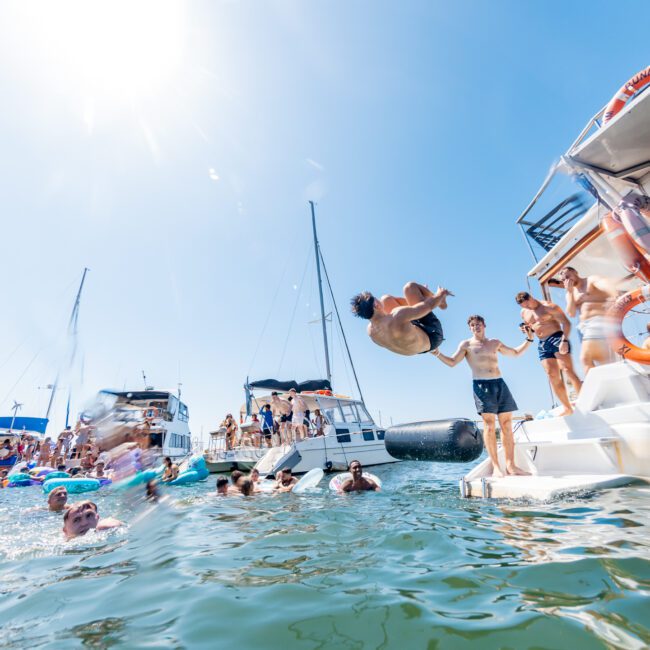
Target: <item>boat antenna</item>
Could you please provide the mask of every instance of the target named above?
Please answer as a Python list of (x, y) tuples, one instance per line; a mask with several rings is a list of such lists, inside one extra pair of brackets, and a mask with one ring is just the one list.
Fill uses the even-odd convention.
[[(68, 335), (71, 335), (73, 339), (73, 347), (70, 359), (70, 367), (73, 363), (76, 355), (77, 339), (77, 331), (80, 301), (81, 296), (86, 276), (89, 269), (84, 267), (81, 281), (78, 289), (68, 325)], [(45, 418), (49, 420), (49, 415), (52, 407), (55, 395), (58, 387), (59, 375), (58, 372), (55, 381), (52, 387)], [(66, 415), (66, 424), (68, 419)]]
[(353, 374), (359, 395), (362, 403), (365, 405), (365, 403), (356, 371), (345, 334), (332, 287), (323, 257), (321, 251), (321, 259), (331, 298), (336, 315), (339, 327)]
[(141, 370), (145, 389), (146, 391), (147, 389), (147, 380), (146, 375), (144, 370)]
[(331, 387), (331, 374), (328, 345), (325, 313), (320, 264), (321, 257), (316, 227), (315, 210), (315, 205), (313, 201), (309, 201), (311, 210), (314, 244), (316, 264), (320, 303), (325, 359), (327, 379)]

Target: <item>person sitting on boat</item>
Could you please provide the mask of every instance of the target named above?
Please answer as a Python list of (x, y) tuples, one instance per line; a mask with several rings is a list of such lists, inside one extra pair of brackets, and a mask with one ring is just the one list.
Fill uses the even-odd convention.
[(581, 277), (573, 267), (567, 266), (560, 271), (560, 278), (566, 291), (567, 315), (573, 317), (579, 313), (580, 323), (578, 327), (581, 341), (581, 360), (586, 374), (589, 370), (597, 365), (609, 363), (613, 360), (613, 354), (607, 338), (615, 329), (615, 325), (608, 315), (608, 311), (619, 294), (613, 282), (601, 276), (593, 275), (586, 277)]
[(515, 296), (515, 300), (521, 307), (521, 316), (524, 324), (530, 328), (539, 339), (538, 348), (538, 356), (551, 384), (553, 391), (564, 408), (559, 417), (570, 415), (573, 411), (561, 373), (565, 374), (577, 395), (583, 385), (575, 372), (572, 360), (569, 339), (571, 323), (561, 308), (557, 305), (549, 301), (540, 301), (534, 298), (526, 291), (522, 291)]
[(432, 352), (440, 345), (444, 337), (441, 323), (433, 313), (433, 309), (447, 309), (446, 297), (454, 295), (446, 289), (439, 287), (435, 294), (429, 290), (427, 286), (414, 282), (410, 282), (404, 286), (404, 297), (385, 295), (380, 299), (375, 298), (370, 292), (366, 291), (354, 296), (351, 301), (352, 311), (358, 317), (369, 320), (367, 331), (372, 341), (378, 345), (398, 354), (407, 356)]
[(465, 359), (471, 368), (473, 380), (473, 393), (478, 414), (482, 416), (484, 427), (483, 434), (485, 446), (492, 463), (494, 477), (504, 477), (504, 472), (499, 463), (498, 458), (496, 434), (496, 419), (498, 418), (505, 455), (505, 473), (511, 475), (526, 475), (527, 473), (516, 466), (514, 459), (514, 442), (512, 426), (512, 416), (518, 407), (507, 385), (501, 376), (498, 361), (498, 354), (514, 357), (520, 356), (527, 350), (533, 340), (530, 329), (523, 326), (522, 330), (527, 338), (516, 348), (508, 347), (498, 339), (487, 338), (485, 334), (485, 319), (479, 315), (471, 315), (467, 322), (473, 337), (461, 341), (455, 353), (450, 357), (443, 354), (438, 350), (434, 355), (447, 366), (453, 367)]
[(351, 478), (343, 482), (340, 489), (343, 492), (366, 491), (380, 491), (380, 487), (371, 479), (363, 476), (363, 471), (361, 463), (357, 460), (352, 460), (349, 464), (348, 469), (352, 476)]
[(289, 391), (293, 409), (292, 422), (292, 428), (294, 435), (294, 439), (297, 441), (307, 438), (307, 430), (304, 423), (307, 405), (303, 397), (297, 393), (296, 389), (293, 388)]
[(273, 413), (271, 409), (271, 405), (267, 403), (262, 408), (260, 412), (262, 419), (262, 426), (261, 431), (262, 439), (266, 444), (267, 448), (272, 446), (272, 437), (274, 429), (274, 424)]
[(164, 482), (170, 482), (174, 480), (178, 477), (179, 469), (177, 465), (173, 463), (171, 457), (164, 457), (164, 470), (161, 479)]
[(228, 496), (229, 492), (229, 483), (227, 478), (223, 476), (218, 476), (216, 483), (216, 491), (217, 495), (222, 496)]
[(0, 449), (0, 458), (7, 458), (11, 456), (15, 453), (10, 439), (6, 438), (3, 443)]
[(281, 444), (287, 444), (288, 440), (288, 433), (290, 428), (292, 407), (290, 401), (280, 398), (278, 392), (274, 391), (271, 394), (271, 406), (273, 414), (279, 418), (279, 432)]
[(67, 539), (85, 535), (90, 529), (100, 530), (104, 530), (122, 526), (122, 522), (112, 517), (100, 518), (98, 512), (97, 506), (94, 502), (85, 500), (75, 503), (66, 510), (63, 517), (63, 533)]
[(226, 430), (225, 440), (226, 442), (226, 450), (232, 450), (236, 446), (237, 440), (237, 435), (238, 426), (232, 415), (233, 414), (228, 413), (225, 418), (221, 424)]
[(324, 417), (321, 413), (320, 409), (315, 409), (314, 413), (314, 417), (311, 421), (315, 431), (313, 436), (324, 436), (324, 428), (326, 421)]
[(277, 478), (276, 485), (274, 489), (277, 492), (291, 492), (293, 488), (298, 481), (292, 474), (291, 468), (285, 466), (280, 472)]
[(48, 495), (47, 502), (48, 500), (48, 509), (53, 512), (61, 512), (71, 507), (67, 502), (68, 500), (68, 493), (65, 486), (60, 486), (53, 489)]

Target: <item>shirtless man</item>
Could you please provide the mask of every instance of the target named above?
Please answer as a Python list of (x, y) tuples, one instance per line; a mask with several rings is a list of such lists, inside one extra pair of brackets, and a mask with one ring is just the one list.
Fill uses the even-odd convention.
[(355, 315), (370, 321), (367, 330), (370, 337), (376, 344), (398, 354), (409, 356), (431, 352), (439, 346), (443, 339), (443, 331), (440, 321), (431, 311), (436, 308), (447, 309), (446, 297), (454, 294), (440, 286), (434, 295), (426, 286), (410, 281), (404, 288), (404, 297), (385, 295), (380, 299), (375, 298), (370, 292), (362, 292), (351, 300), (352, 310)]
[(290, 414), (292, 409), (291, 404), (288, 400), (282, 399), (279, 397), (278, 393), (274, 391), (271, 395), (271, 408), (274, 415), (279, 417), (280, 421), (279, 426), (280, 440), (281, 444), (287, 444), (289, 441), (289, 435), (288, 435), (291, 424), (291, 418)]
[(112, 517), (100, 518), (96, 504), (90, 501), (80, 501), (69, 507), (65, 512), (63, 518), (63, 533), (67, 539), (85, 535), (90, 529), (100, 530), (104, 530), (121, 526), (122, 522)]
[(361, 463), (357, 460), (352, 460), (349, 464), (349, 471), (353, 477), (343, 482), (340, 489), (342, 492), (375, 491), (380, 491), (380, 487), (371, 479), (364, 477)]
[(580, 321), (579, 330), (581, 334), (581, 360), (586, 374), (593, 367), (611, 362), (613, 358), (612, 351), (607, 338), (612, 329), (612, 324), (606, 313), (617, 297), (618, 293), (613, 283), (602, 277), (594, 275), (582, 278), (573, 267), (566, 266), (560, 271), (560, 278), (566, 290), (567, 314), (572, 317), (579, 313)]
[(291, 492), (293, 488), (298, 481), (293, 475), (292, 477), (292, 472), (290, 468), (286, 467), (281, 470), (277, 479), (276, 485), (273, 491), (280, 492)]
[(472, 334), (471, 338), (461, 341), (455, 353), (450, 358), (438, 351), (436, 356), (448, 366), (453, 367), (465, 359), (472, 370), (474, 399), (478, 413), (482, 416), (484, 427), (483, 436), (486, 449), (492, 463), (493, 477), (503, 477), (504, 473), (499, 464), (496, 437), (496, 419), (498, 418), (505, 458), (505, 473), (511, 475), (524, 475), (529, 474), (516, 466), (514, 460), (514, 440), (512, 426), (512, 414), (518, 408), (504, 380), (502, 379), (498, 363), (498, 353), (516, 358), (525, 352), (533, 340), (527, 328), (521, 328), (527, 338), (516, 348), (508, 347), (498, 339), (487, 338), (485, 334), (485, 319), (479, 315), (473, 315), (468, 318), (468, 325)]
[(549, 378), (553, 391), (558, 398), (564, 408), (559, 417), (570, 415), (573, 411), (561, 373), (564, 372), (576, 392), (580, 391), (582, 383), (574, 371), (569, 340), (571, 326), (570, 322), (560, 307), (550, 301), (539, 301), (531, 296), (528, 292), (523, 291), (516, 295), (515, 300), (522, 308), (521, 312), (522, 320), (539, 338), (538, 349), (539, 358), (546, 373)]
[(294, 432), (294, 436), (296, 441), (303, 439), (307, 437), (307, 429), (304, 422), (307, 405), (304, 399), (297, 393), (296, 389), (291, 388), (289, 392), (292, 399), (292, 428)]
[(64, 485), (55, 488), (49, 493), (47, 498), (49, 511), (56, 512), (61, 512), (66, 510), (73, 506), (67, 504), (68, 496), (67, 490)]

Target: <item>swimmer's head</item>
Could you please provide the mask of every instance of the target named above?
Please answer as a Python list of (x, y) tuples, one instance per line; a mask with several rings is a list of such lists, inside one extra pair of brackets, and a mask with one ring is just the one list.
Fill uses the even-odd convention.
[(216, 490), (218, 494), (224, 495), (228, 495), (228, 478), (221, 476), (216, 480)]
[(50, 511), (54, 511), (56, 512), (61, 511), (65, 508), (68, 498), (68, 494), (67, 489), (63, 486), (59, 486), (51, 491), (48, 496), (48, 506)]
[(91, 529), (97, 528), (99, 518), (96, 504), (90, 501), (82, 501), (72, 505), (65, 513), (63, 519), (63, 533), (68, 539), (83, 535)]
[(254, 489), (253, 483), (250, 479), (245, 479), (240, 482), (239, 486), (242, 494), (245, 496), (252, 496)]
[(362, 474), (363, 470), (360, 461), (356, 460), (352, 460), (349, 464), (348, 468), (350, 472), (354, 478), (359, 478)]
[(364, 319), (370, 319), (373, 317), (375, 310), (375, 299), (371, 292), (365, 291), (358, 294), (351, 299), (351, 311), (357, 316)]
[(244, 476), (242, 471), (236, 470), (235, 470), (231, 473), (231, 477), (230, 477), (232, 485), (238, 485), (238, 481)]

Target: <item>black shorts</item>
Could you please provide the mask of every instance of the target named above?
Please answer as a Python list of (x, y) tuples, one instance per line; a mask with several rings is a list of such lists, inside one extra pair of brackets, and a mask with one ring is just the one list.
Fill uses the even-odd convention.
[(478, 414), (488, 413), (497, 414), (516, 411), (518, 407), (505, 381), (501, 378), (489, 379), (473, 380), (473, 388), (474, 398)]
[[(543, 339), (540, 339), (538, 343), (538, 354), (540, 361), (546, 359), (554, 359), (556, 358), (555, 354), (559, 352), (559, 348), (564, 335), (562, 331), (558, 331)], [(568, 345), (568, 353), (571, 353), (571, 347), (569, 342)]]
[(292, 413), (288, 413), (290, 414), (285, 414), (281, 415), (280, 420), (281, 424), (282, 423), (288, 422), (291, 423), (292, 419)]
[(432, 312), (421, 318), (410, 322), (426, 333), (429, 339), (429, 349), (422, 352), (423, 353), (427, 353), (438, 348), (444, 339), (442, 326), (438, 318)]
[(272, 430), (267, 428), (263, 428), (265, 429), (262, 429), (262, 435), (266, 438), (270, 439), (272, 436)]

